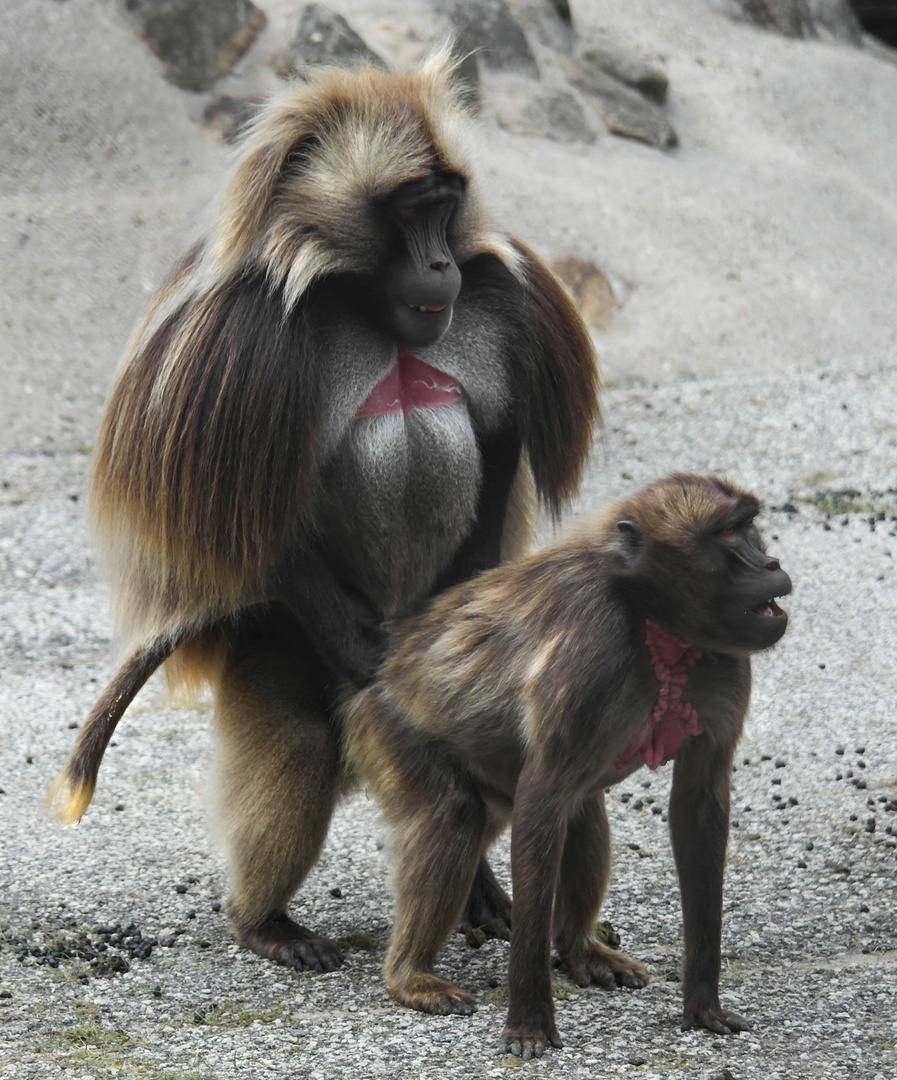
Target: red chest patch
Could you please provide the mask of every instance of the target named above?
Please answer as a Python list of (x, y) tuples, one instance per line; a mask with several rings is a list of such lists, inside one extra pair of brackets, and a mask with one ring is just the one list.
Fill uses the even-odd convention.
[(366, 400), (356, 412), (356, 417), (361, 418), (392, 414), (400, 412), (406, 414), (415, 409), (455, 404), (463, 399), (463, 392), (460, 386), (451, 376), (430, 366), (403, 348), (399, 348), (396, 363), (388, 374), (375, 386)]
[(617, 770), (625, 769), (634, 757), (640, 754), (648, 767), (654, 770), (673, 759), (681, 743), (687, 736), (700, 734), (703, 730), (696, 711), (691, 704), (681, 701), (682, 690), (688, 680), (687, 670), (701, 658), (701, 651), (691, 644), (668, 633), (651, 620), (646, 620), (645, 642), (658, 684), (657, 700), (648, 718), (638, 730), (616, 762)]

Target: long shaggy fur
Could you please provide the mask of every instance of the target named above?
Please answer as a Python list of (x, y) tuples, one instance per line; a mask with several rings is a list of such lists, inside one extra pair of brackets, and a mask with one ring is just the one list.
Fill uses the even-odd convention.
[[(336, 274), (373, 272), (379, 255), (371, 202), (435, 166), (465, 178), (466, 196), (452, 228), (451, 243), (459, 265), (481, 254), (494, 256), (519, 280), (537, 330), (531, 356), (520, 358), (526, 385), (517, 391), (524, 410), (525, 440), (539, 494), (555, 514), (575, 489), (597, 415), (597, 373), (588, 336), (565, 293), (537, 257), (489, 225), (475, 190), (466, 142), (467, 119), (456, 100), (444, 58), (438, 57), (414, 75), (398, 76), (371, 69), (358, 72), (325, 71), (274, 98), (258, 118), (241, 150), (209, 235), (180, 262), (158, 293), (128, 349), (102, 425), (93, 465), (91, 504), (98, 542), (115, 587), (126, 642), (141, 642), (187, 624), (197, 628), (269, 593), (272, 567), (298, 534), (313, 528), (323, 392), (313, 299), (315, 283)], [(552, 453), (559, 440), (572, 448), (563, 459)]]
[[(346, 283), (377, 274), (389, 242), (377, 203), (408, 182), (445, 172), (459, 179), (464, 191), (445, 238), (463, 278), (452, 330), (435, 350), (448, 365), (456, 358), (470, 380), (469, 427), (483, 492), (476, 511), (460, 508), (458, 525), (445, 526), (446, 491), (439, 511), (417, 509), (413, 550), (417, 603), (440, 583), (462, 579), (525, 548), (534, 497), (556, 516), (579, 484), (598, 414), (599, 381), (590, 339), (572, 304), (543, 263), (529, 249), (489, 224), (476, 188), (467, 143), (469, 120), (451, 84), (451, 63), (441, 54), (413, 74), (326, 70), (272, 98), (243, 143), (207, 234), (178, 262), (158, 291), (129, 344), (100, 429), (91, 478), (91, 507), (100, 553), (111, 578), (127, 660), (87, 720), (54, 794), (66, 820), (80, 816), (90, 799), (104, 749), (128, 703), (155, 667), (165, 662), (171, 683), (215, 682), (229, 655), (228, 635), (248, 608), (284, 599), (284, 587), (337, 521), (362, 537), (370, 524), (350, 496), (334, 509), (327, 501), (329, 458), (370, 386), (356, 399), (359, 364), (350, 379), (342, 367), (346, 357), (394, 355), (395, 342), (377, 333), (343, 300)], [(362, 541), (347, 557), (354, 567), (386, 562), (394, 578), (396, 531), (371, 554)], [(487, 558), (469, 534), (498, 538)], [(436, 455), (431, 470), (441, 484), (447, 460)], [(513, 480), (505, 506), (504, 469)], [(428, 537), (441, 532), (439, 554)]]

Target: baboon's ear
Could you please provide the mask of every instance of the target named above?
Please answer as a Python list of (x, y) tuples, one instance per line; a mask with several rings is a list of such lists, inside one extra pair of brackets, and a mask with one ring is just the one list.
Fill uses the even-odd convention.
[(643, 552), (643, 539), (641, 530), (638, 524), (634, 521), (626, 519), (617, 522), (612, 540), (611, 556), (619, 573), (632, 574), (640, 565)]

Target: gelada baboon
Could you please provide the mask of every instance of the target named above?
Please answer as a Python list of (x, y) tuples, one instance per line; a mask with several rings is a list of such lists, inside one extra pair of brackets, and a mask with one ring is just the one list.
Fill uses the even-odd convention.
[(754, 497), (714, 478), (675, 474), (623, 499), (574, 537), (497, 568), (438, 596), (427, 609), (398, 623), (392, 650), (376, 680), (346, 706), (348, 762), (382, 804), (394, 838), (396, 923), (384, 970), (389, 989), (400, 1002), (427, 1012), (468, 1014), (476, 998), (431, 973), (437, 950), (460, 913), (480, 858), (509, 818), (512, 824), (513, 927), (509, 972), (510, 1005), (503, 1038), (507, 1049), (528, 1059), (560, 1043), (554, 1020), (549, 959), (551, 937), (577, 985), (644, 987), (646, 968), (597, 940), (593, 931), (611, 867), (604, 791), (644, 765), (655, 768), (675, 757), (668, 817), (681, 890), (685, 937), (683, 992), (685, 1026), (701, 1025), (721, 1034), (748, 1028), (743, 1018), (721, 1006), (718, 995), (723, 873), (728, 831), (730, 769), (748, 705), (752, 654), (780, 640), (788, 620), (774, 599), (791, 591), (790, 578), (766, 552), (753, 523), (759, 507)]
[[(571, 304), (541, 260), (487, 219), (468, 160), (469, 120), (453, 94), (450, 64), (440, 55), (413, 74), (325, 71), (275, 97), (260, 114), (240, 151), (210, 231), (175, 267), (135, 332), (105, 414), (93, 463), (92, 506), (98, 539), (117, 597), (128, 658), (93, 710), (51, 795), (66, 822), (80, 818), (91, 799), (102, 755), (117, 722), (147, 677), (165, 660), (175, 680), (210, 682), (214, 692), (218, 767), (214, 813), (230, 861), (230, 914), (243, 945), (285, 964), (331, 970), (342, 960), (335, 945), (288, 918), (287, 903), (318, 857), (336, 799), (340, 755), (335, 703), (340, 683), (366, 684), (382, 658), (382, 621), (421, 604), (432, 592), (493, 566), (525, 543), (531, 492), (556, 516), (578, 485), (598, 414), (598, 379), (590, 338)], [(510, 903), (484, 862), (472, 890), (468, 918), (506, 935)]]

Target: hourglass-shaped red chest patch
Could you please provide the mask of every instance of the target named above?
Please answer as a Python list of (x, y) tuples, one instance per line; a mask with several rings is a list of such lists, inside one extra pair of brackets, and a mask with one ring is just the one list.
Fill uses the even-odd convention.
[(357, 410), (356, 417), (361, 418), (392, 414), (400, 412), (406, 414), (415, 409), (436, 407), (454, 404), (463, 400), (463, 392), (459, 384), (449, 375), (427, 364), (403, 348), (399, 348), (396, 363), (387, 375), (375, 386), (366, 400)]

